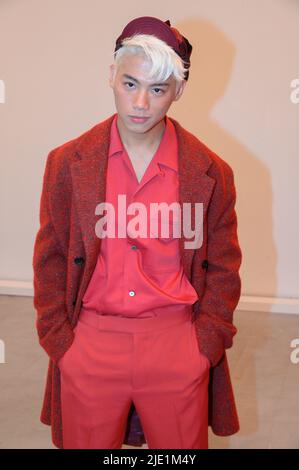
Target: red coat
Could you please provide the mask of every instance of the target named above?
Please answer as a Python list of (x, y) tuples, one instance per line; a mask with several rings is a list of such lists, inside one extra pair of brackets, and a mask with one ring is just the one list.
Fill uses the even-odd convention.
[[(35, 240), (33, 258), (34, 282), (34, 306), (37, 311), (36, 326), (40, 344), (49, 356), (48, 374), (40, 420), (45, 424), (52, 425), (52, 441), (58, 447), (63, 449), (60, 392), (60, 371), (56, 363), (70, 346), (74, 337), (73, 330), (78, 320), (83, 297), (95, 267), (102, 240), (96, 236), (95, 227), (98, 217), (95, 213), (96, 205), (105, 201), (110, 128), (114, 114), (77, 138), (65, 143), (50, 152), (46, 163), (40, 205), (40, 227)], [(179, 238), (181, 257), (186, 275), (198, 294), (199, 300), (193, 304), (199, 348), (211, 361), (209, 395), (209, 424), (215, 434), (225, 436), (236, 433), (239, 429), (238, 419), (225, 349), (230, 348), (237, 330), (233, 323), (233, 313), (239, 301), (241, 285), (239, 272), (242, 256), (238, 241), (235, 207), (236, 195), (233, 172), (230, 166), (172, 118), (177, 132), (179, 150), (180, 208), (184, 202), (203, 202), (203, 244), (197, 249), (185, 248), (184, 243), (189, 239)], [(140, 445), (145, 442), (142, 427), (133, 405), (128, 420), (127, 434), (124, 443), (134, 445)], [(193, 228), (194, 224), (194, 203), (191, 207)]]

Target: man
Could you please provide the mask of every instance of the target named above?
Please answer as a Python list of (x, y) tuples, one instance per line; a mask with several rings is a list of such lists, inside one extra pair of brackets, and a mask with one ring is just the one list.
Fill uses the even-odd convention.
[(52, 426), (53, 443), (60, 448), (120, 448), (123, 444), (140, 445), (146, 441), (149, 448), (208, 448), (208, 424), (217, 435), (230, 435), (238, 431), (239, 426), (225, 349), (231, 348), (236, 329), (231, 319), (240, 296), (240, 276), (241, 252), (238, 241), (235, 207), (236, 195), (233, 172), (229, 165), (167, 114), (172, 102), (181, 98), (188, 79), (192, 46), (169, 22), (152, 17), (141, 17), (130, 21), (116, 41), (114, 64), (110, 67), (110, 85), (113, 89), (117, 113), (78, 137), (51, 151), (46, 162), (40, 210), (40, 228), (36, 237), (33, 260), (34, 276), (34, 305), (37, 310), (37, 327), (40, 343), (49, 356), (49, 367), (41, 421)]

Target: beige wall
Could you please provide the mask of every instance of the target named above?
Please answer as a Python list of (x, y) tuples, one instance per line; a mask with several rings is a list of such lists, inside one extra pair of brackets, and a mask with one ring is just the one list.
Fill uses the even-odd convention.
[(156, 0), (146, 1), (106, 2), (91, 0), (0, 0), (0, 79), (5, 86), (5, 103), (0, 103), (0, 197), (1, 243), (0, 286), (3, 292), (9, 292), (7, 281), (32, 281), (32, 249), (38, 226), (39, 201), (46, 156), (51, 149), (77, 136), (114, 112), (113, 96), (108, 84), (108, 68), (111, 63), (115, 40), (126, 23), (135, 17), (147, 15), (168, 19), (184, 33), (193, 45), (191, 76), (182, 99), (173, 105), (168, 114), (178, 120), (233, 167), (238, 194), (237, 206), (240, 242), (243, 249), (244, 259), (241, 273), (244, 295), (299, 298), (299, 231), (298, 212), (299, 196), (298, 129), (299, 103), (290, 102), (291, 81), (299, 77), (298, 30), (299, 0), (205, 0), (161, 2)]

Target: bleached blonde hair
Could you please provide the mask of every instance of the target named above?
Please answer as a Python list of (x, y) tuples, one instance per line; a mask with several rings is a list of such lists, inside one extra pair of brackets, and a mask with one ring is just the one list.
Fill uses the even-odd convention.
[(172, 73), (177, 83), (177, 87), (184, 79), (186, 70), (184, 66), (184, 62), (172, 48), (163, 41), (153, 35), (141, 34), (136, 34), (131, 37), (123, 40), (122, 45), (118, 50), (114, 52), (114, 64), (116, 65), (113, 80), (114, 78), (118, 67), (123, 57), (130, 54), (134, 55), (139, 54), (144, 55), (147, 60), (152, 64), (149, 72), (149, 80), (166, 81)]

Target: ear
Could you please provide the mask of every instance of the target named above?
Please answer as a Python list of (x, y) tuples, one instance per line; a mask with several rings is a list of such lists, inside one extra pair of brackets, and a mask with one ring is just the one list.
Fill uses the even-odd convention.
[(115, 69), (115, 64), (111, 64), (109, 68), (109, 83), (112, 88), (113, 86), (113, 81), (114, 83), (113, 76)]
[(183, 92), (187, 82), (185, 81), (187, 80), (183, 80), (178, 87), (175, 95), (174, 101), (177, 101), (181, 96)]

